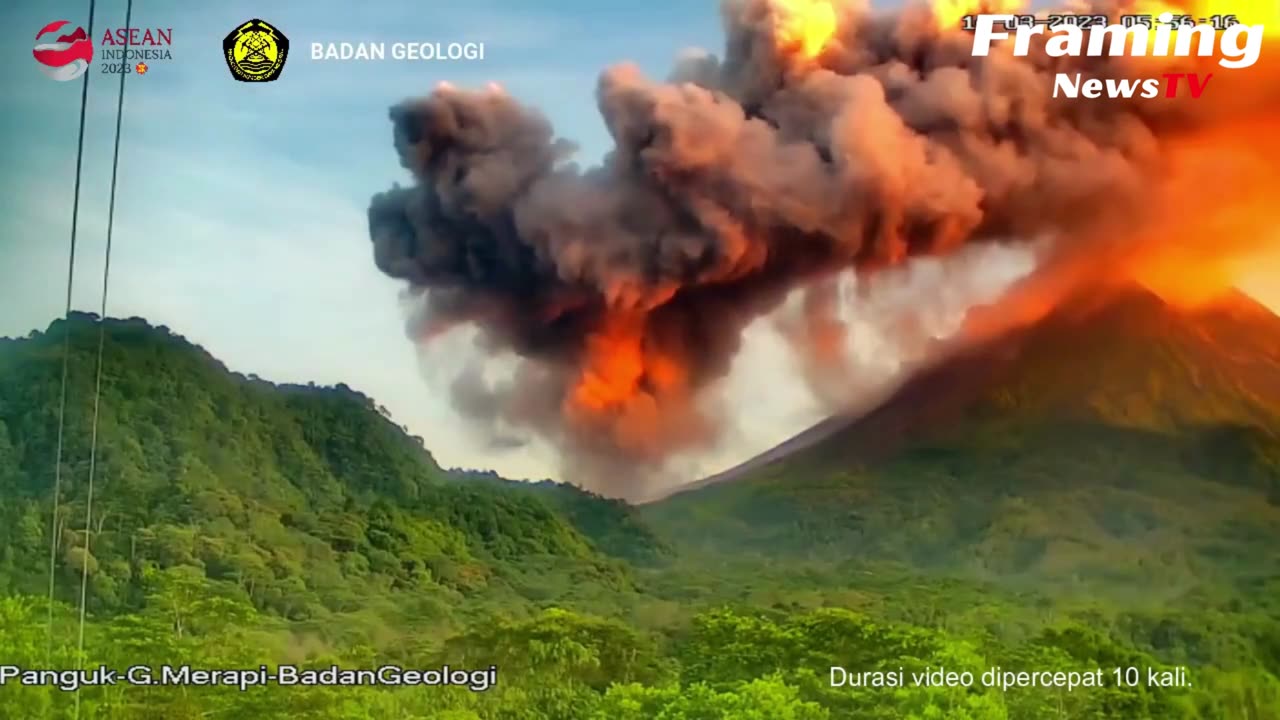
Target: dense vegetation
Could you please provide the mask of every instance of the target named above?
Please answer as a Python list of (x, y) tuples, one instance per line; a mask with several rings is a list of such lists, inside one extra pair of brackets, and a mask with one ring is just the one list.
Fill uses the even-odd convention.
[[(919, 439), (883, 458), (856, 457), (841, 438), (745, 479), (638, 508), (553, 483), (511, 483), (491, 475), (448, 471), (369, 399), (350, 389), (276, 385), (229, 372), (204, 350), (142, 320), (108, 321), (92, 517), (86, 532), (93, 385), (99, 321), (79, 314), (22, 340), (0, 340), (0, 665), (73, 668), (179, 665), (214, 668), (498, 667), (496, 687), (481, 693), (458, 687), (86, 687), (78, 694), (8, 682), (0, 689), (0, 718), (70, 718), (135, 718), (719, 719), (776, 720), (938, 718), (1005, 720), (1076, 718), (1276, 720), (1280, 715), (1280, 518), (1273, 491), (1280, 465), (1264, 392), (1231, 383), (1203, 401), (1240, 410), (1183, 433), (1074, 416), (1065, 425), (1006, 411), (962, 434), (913, 433)], [(973, 673), (972, 687), (831, 687), (831, 666), (857, 673), (937, 670)], [(1101, 688), (991, 688), (977, 679), (995, 665), (1007, 670), (1104, 671)], [(72, 339), (58, 515), (52, 523), (63, 336)], [(1191, 687), (1147, 687), (1147, 669), (1187, 668)], [(88, 579), (84, 650), (78, 654), (81, 574)], [(1141, 683), (1117, 683), (1112, 668), (1139, 668)], [(57, 599), (50, 619), (47, 597), (52, 545)]]

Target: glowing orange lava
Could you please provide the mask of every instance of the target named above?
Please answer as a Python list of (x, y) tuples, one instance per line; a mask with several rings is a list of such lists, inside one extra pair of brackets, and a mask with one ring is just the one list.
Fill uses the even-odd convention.
[[(1136, 280), (1172, 303), (1191, 305), (1207, 302), (1258, 274), (1254, 269), (1267, 258), (1280, 258), (1280, 218), (1273, 198), (1280, 196), (1280, 143), (1269, 138), (1280, 137), (1280, 119), (1256, 117), (1244, 124), (1237, 122), (1191, 138), (1181, 137), (1171, 147), (1171, 177), (1183, 179), (1152, 199), (1166, 209), (1163, 219), (1143, 231), (1143, 237), (1127, 238), (1121, 245), (1126, 249), (1105, 274), (1115, 271), (1119, 276), (1107, 280)], [(1213, 23), (1213, 16), (1232, 16), (1240, 23), (1263, 26), (1270, 42), (1280, 36), (1280, 3), (1276, 0), (1136, 0), (1121, 11), (1128, 14), (1157, 16), (1164, 12)], [(933, 13), (941, 30), (960, 30), (965, 15), (1026, 13), (1026, 0), (932, 0)], [(1229, 100), (1248, 91), (1247, 84), (1228, 75), (1221, 75), (1216, 90)], [(1219, 171), (1230, 154), (1252, 160), (1238, 164), (1232, 175)], [(1089, 280), (1077, 277), (1063, 284), (1076, 286)], [(1222, 117), (1231, 117), (1224, 100)], [(1095, 263), (1093, 269), (1082, 275), (1101, 272)], [(1037, 300), (1028, 307), (1048, 306)], [(1223, 83), (1236, 82), (1230, 92)]]
[(1280, 137), (1280, 119), (1261, 118), (1229, 125), (1174, 143), (1171, 148), (1172, 173), (1183, 180), (1170, 186), (1164, 200), (1164, 218), (1140, 244), (1141, 249), (1129, 262), (1135, 279), (1170, 302), (1193, 306), (1209, 301), (1241, 284), (1259, 261), (1280, 253), (1280, 216), (1274, 200), (1280, 196)]
[(641, 456), (660, 453), (678, 443), (685, 432), (674, 419), (681, 416), (689, 397), (688, 369), (678, 356), (658, 350), (646, 336), (646, 316), (642, 313), (618, 313), (606, 318), (602, 327), (587, 338), (581, 364), (582, 370), (569, 389), (563, 408), (567, 418), (581, 429), (607, 434), (611, 443), (633, 454)]
[(645, 360), (642, 344), (643, 335), (638, 325), (640, 319), (616, 317), (611, 319), (609, 325), (587, 339), (583, 372), (570, 395), (570, 402), (575, 407), (598, 412), (603, 412), (623, 405), (636, 391), (645, 373)]
[(837, 31), (837, 15), (834, 0), (775, 0), (774, 4), (775, 38), (780, 48), (792, 50), (808, 59), (817, 57)]

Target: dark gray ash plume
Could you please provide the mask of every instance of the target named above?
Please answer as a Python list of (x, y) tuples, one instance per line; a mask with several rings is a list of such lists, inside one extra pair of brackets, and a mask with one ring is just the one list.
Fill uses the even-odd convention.
[[(651, 80), (627, 63), (604, 70), (597, 85), (597, 103), (616, 145), (599, 166), (583, 170), (568, 162), (574, 145), (557, 137), (545, 116), (501, 91), (444, 88), (391, 109), (396, 149), (415, 183), (374, 196), (368, 213), (375, 260), (382, 272), (407, 282), (425, 304), (412, 332), (421, 339), (463, 323), (476, 326), (492, 352), (512, 352), (524, 360), (514, 383), (490, 388), (473, 372), (460, 377), (452, 389), (458, 408), (475, 418), (534, 430), (557, 443), (582, 474), (565, 478), (602, 489), (681, 450), (715, 441), (717, 424), (699, 406), (698, 390), (727, 372), (745, 326), (777, 306), (788, 293), (851, 267), (865, 271), (976, 242), (1045, 236), (1095, 238), (1105, 229), (1139, 224), (1164, 171), (1164, 141), (1216, 121), (1208, 112), (1176, 101), (1053, 100), (1052, 74), (1077, 71), (1100, 77), (1133, 77), (1123, 58), (972, 57), (970, 36), (940, 29), (927, 8), (888, 13), (844, 10), (837, 32), (817, 59), (804, 59), (776, 42), (775, 9), (765, 0), (724, 4), (727, 46), (723, 57), (685, 57), (667, 82)], [(1267, 91), (1245, 111), (1274, 111), (1276, 93)], [(819, 281), (812, 307), (828, 302)]]

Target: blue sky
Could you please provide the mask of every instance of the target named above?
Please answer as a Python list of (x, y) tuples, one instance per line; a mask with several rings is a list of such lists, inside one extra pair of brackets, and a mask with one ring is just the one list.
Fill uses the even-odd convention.
[[(377, 397), (433, 447), (453, 447), (440, 428), (456, 423), (435, 389), (422, 382), (413, 346), (405, 338), (397, 284), (375, 271), (364, 216), (371, 195), (407, 178), (395, 159), (386, 109), (397, 100), (429, 92), (440, 80), (477, 88), (492, 80), (545, 111), (562, 135), (580, 143), (585, 162), (601, 156), (609, 141), (593, 102), (598, 70), (620, 60), (633, 60), (655, 75), (664, 75), (678, 50), (719, 42), (719, 15), (714, 2), (438, 2), (355, 3), (344, 1), (178, 3), (137, 0), (132, 24), (173, 29), (172, 61), (153, 63), (146, 77), (129, 77), (126, 89), (109, 315), (138, 315), (169, 326), (207, 347), (235, 369), (280, 381), (347, 382)], [(57, 18), (87, 27), (88, 2), (3, 2), (0, 50), (8, 68), (0, 116), (0, 184), (0, 335), (23, 335), (62, 315), (81, 81), (56, 83), (39, 72), (30, 52), (37, 30)], [(98, 310), (118, 76), (101, 74), (97, 57), (90, 81), (74, 306)], [(308, 52), (310, 41), (484, 41), (487, 59), (473, 62), (312, 62)], [(275, 24), (291, 39), (291, 54), (280, 80), (266, 85), (234, 82), (221, 59), (221, 38), (253, 16)], [(104, 28), (124, 26), (124, 0), (98, 0), (94, 28), (95, 53)], [(485, 465), (484, 454), (449, 454), (444, 460)]]
[[(593, 100), (598, 71), (618, 61), (634, 61), (652, 76), (664, 77), (677, 53), (691, 47), (722, 49), (716, 0), (660, 0), (645, 2), (475, 0), (427, 3), (401, 0), (374, 4), (332, 0), (196, 3), (137, 0), (133, 25), (173, 29), (172, 60), (152, 62), (149, 74), (127, 80), (109, 315), (144, 317), (190, 337), (239, 371), (283, 382), (349, 383), (385, 405), (448, 465), (495, 468), (511, 476), (539, 477), (556, 474), (555, 452), (546, 447), (498, 452), (458, 421), (444, 397), (448, 379), (459, 364), (474, 361), (463, 338), (421, 357), (405, 336), (398, 286), (373, 268), (365, 214), (371, 195), (407, 178), (394, 157), (387, 107), (403, 98), (427, 93), (441, 80), (477, 88), (492, 80), (547, 114), (561, 135), (581, 145), (580, 161), (593, 162), (610, 144)], [(54, 19), (87, 26), (88, 2), (13, 0), (0, 6), (0, 51), (7, 67), (0, 119), (0, 335), (16, 336), (46, 326), (63, 312), (80, 82), (57, 83), (41, 75), (30, 53), (36, 31)], [(709, 471), (780, 441), (820, 416), (775, 335), (755, 331), (740, 357), (731, 394), (751, 409), (735, 430), (737, 440), (689, 473)], [(90, 81), (74, 307), (95, 312), (99, 305), (118, 76), (102, 74), (96, 57)], [(256, 16), (274, 24), (291, 39), (291, 56), (279, 82), (242, 84), (231, 79), (221, 57), (221, 40), (231, 29)], [(316, 62), (309, 58), (310, 42), (485, 41), (484, 62)], [(955, 281), (939, 290), (938, 267), (927, 264), (890, 281), (911, 303), (955, 308)], [(885, 325), (854, 328), (867, 379), (892, 373), (881, 352), (894, 315), (876, 310)], [(1026, 270), (1025, 256), (1002, 264), (959, 259), (975, 278), (962, 303), (988, 293), (990, 266), (1003, 282)], [(104, 29), (124, 26), (124, 0), (99, 0), (93, 34), (96, 47)]]

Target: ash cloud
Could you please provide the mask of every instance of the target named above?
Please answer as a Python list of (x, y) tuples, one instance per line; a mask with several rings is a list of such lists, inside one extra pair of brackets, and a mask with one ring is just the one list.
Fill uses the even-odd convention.
[(1208, 114), (1179, 101), (1061, 101), (1050, 97), (1054, 72), (1082, 72), (1095, 77), (1131, 77), (1121, 58), (972, 57), (970, 35), (940, 30), (926, 8), (887, 13), (845, 8), (837, 32), (817, 59), (800, 58), (777, 43), (777, 10), (766, 0), (725, 2), (726, 49), (723, 57), (685, 56), (667, 81), (650, 80), (626, 63), (603, 71), (596, 90), (598, 107), (616, 144), (601, 165), (584, 170), (570, 163), (574, 145), (557, 137), (545, 116), (498, 89), (471, 91), (446, 87), (391, 109), (395, 148), (415, 183), (374, 196), (368, 213), (375, 263), (386, 275), (406, 281), (421, 301), (411, 331), (421, 341), (459, 325), (475, 326), (484, 349), (521, 358), (513, 381), (494, 385), (472, 371), (458, 377), (451, 391), (457, 410), (476, 420), (534, 432), (563, 451), (569, 480), (613, 494), (681, 451), (714, 445), (722, 428), (703, 390), (727, 373), (748, 325), (777, 308), (794, 289), (808, 288), (809, 362), (817, 388), (839, 379), (834, 353), (845, 333), (835, 319), (833, 276), (851, 269), (863, 273), (974, 244), (1016, 238), (1096, 238), (1113, 228), (1139, 224), (1163, 173), (1162, 142), (1214, 121)]

